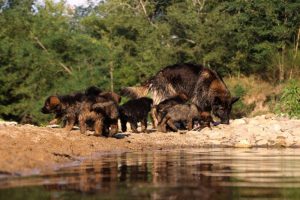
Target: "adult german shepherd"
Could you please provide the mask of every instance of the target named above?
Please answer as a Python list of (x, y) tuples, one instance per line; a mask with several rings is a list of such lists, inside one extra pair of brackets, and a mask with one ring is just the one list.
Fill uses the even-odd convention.
[(177, 64), (166, 67), (159, 71), (156, 75), (149, 79), (140, 86), (134, 87), (129, 87), (125, 88), (121, 91), (123, 95), (129, 96), (133, 98), (138, 98), (147, 95), (149, 91), (153, 96), (154, 106), (164, 100), (182, 93), (186, 94), (192, 103), (196, 104), (203, 112), (208, 112), (212, 111), (213, 114), (221, 119), (221, 123), (225, 124), (229, 124), (229, 117), (232, 106), (240, 97), (232, 97), (229, 90), (220, 76), (215, 71), (197, 64), (183, 63), (185, 64)]

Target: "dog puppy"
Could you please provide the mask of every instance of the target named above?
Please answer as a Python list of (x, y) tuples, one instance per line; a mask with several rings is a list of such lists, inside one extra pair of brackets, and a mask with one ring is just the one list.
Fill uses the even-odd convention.
[(87, 127), (87, 123), (88, 121), (92, 121), (94, 125), (95, 135), (98, 136), (102, 135), (104, 119), (104, 115), (102, 113), (92, 110), (92, 108), (93, 102), (88, 100), (81, 103), (79, 116), (78, 117), (80, 131), (83, 135), (86, 131)]
[(145, 97), (144, 97), (136, 99), (130, 100), (121, 106), (119, 107), (119, 111), (122, 129), (123, 133), (127, 131), (126, 123), (129, 122), (131, 126), (132, 131), (136, 133), (138, 133), (137, 128), (137, 123), (141, 121), (142, 130), (140, 131), (145, 132), (146, 132), (147, 128), (147, 121), (148, 113), (150, 112), (153, 101), (152, 99)]
[(104, 98), (103, 96), (98, 96), (92, 106), (91, 109), (100, 115), (100, 113), (103, 117), (104, 118), (103, 123), (104, 123), (102, 135), (107, 136), (107, 137), (115, 135), (117, 132), (118, 134), (118, 117), (119, 119), (118, 105), (113, 101), (108, 98)]
[(86, 93), (86, 100), (81, 103), (79, 118), (79, 122), (81, 133), (85, 133), (86, 127), (87, 122), (91, 121), (94, 123), (95, 135), (111, 136), (112, 136), (118, 132), (118, 108), (117, 103), (120, 99), (116, 93), (110, 92), (103, 92), (97, 91), (93, 89), (93, 90)]
[(157, 105), (153, 106), (152, 110), (151, 111), (151, 115), (153, 122), (155, 128), (161, 121), (162, 114), (168, 109), (173, 106), (179, 104), (183, 104), (187, 102), (188, 98), (184, 93), (181, 93), (177, 95), (167, 99), (161, 102)]
[[(52, 124), (57, 123), (61, 121), (65, 121), (65, 128), (68, 132), (72, 129), (75, 124), (79, 124), (82, 133), (86, 132), (88, 122), (88, 125), (92, 124), (97, 135), (101, 135), (110, 136), (116, 134), (118, 131), (118, 108), (117, 104), (120, 102), (121, 98), (119, 95), (113, 92), (103, 92), (99, 87), (91, 86), (82, 93), (78, 93), (67, 95), (55, 96), (51, 96), (46, 99), (44, 106), (41, 111), (46, 114), (54, 113), (56, 118), (49, 122)], [(111, 129), (109, 132), (109, 128)]]
[[(118, 105), (121, 101), (121, 96), (114, 92), (103, 92), (98, 90), (94, 88), (92, 88), (88, 94), (89, 96), (93, 93), (94, 98), (94, 104), (92, 107), (92, 109), (98, 112), (101, 112), (104, 117), (104, 126), (103, 135), (106, 136), (112, 136), (118, 132), (118, 116), (119, 118), (118, 109)], [(94, 92), (90, 92), (92, 91), (96, 91)]]
[(100, 88), (93, 86), (87, 88), (84, 92), (80, 92), (72, 94), (64, 95), (55, 95), (49, 96), (46, 100), (44, 104), (44, 106), (41, 110), (41, 112), (45, 114), (49, 114), (51, 113), (55, 114), (55, 118), (49, 122), (49, 124), (53, 124), (58, 123), (63, 120), (65, 129), (68, 131), (72, 130), (73, 126), (78, 123), (78, 118), (81, 108), (81, 103), (87, 100), (88, 96), (96, 96), (103, 92)]
[(78, 116), (80, 112), (80, 105), (81, 103), (86, 97), (84, 93), (74, 93), (76, 94), (68, 95), (50, 96), (46, 99), (43, 107), (41, 110), (42, 113), (47, 114), (54, 113), (55, 115), (55, 119), (50, 122), (51, 123), (57, 122), (62, 120), (65, 121), (65, 130), (70, 131), (73, 127), (76, 122), (78, 122)]
[(178, 131), (178, 129), (175, 125), (174, 123), (177, 122), (181, 123), (185, 123), (187, 124), (187, 128), (188, 130), (192, 130), (195, 120), (199, 120), (200, 118), (200, 112), (198, 108), (195, 104), (178, 104), (176, 105), (171, 107), (165, 111), (162, 117), (162, 119), (159, 125), (158, 126), (158, 130), (162, 132), (166, 132), (167, 130), (167, 126), (173, 131)]
[(206, 112), (204, 111), (200, 113), (200, 119), (198, 121), (200, 126), (200, 130), (206, 127), (209, 127), (211, 130), (211, 124), (210, 126), (211, 122), (213, 125), (214, 121), (210, 113), (211, 112)]
[(114, 92), (102, 92), (98, 95), (100, 96), (109, 100), (110, 100), (114, 102), (118, 105), (121, 101), (121, 96)]

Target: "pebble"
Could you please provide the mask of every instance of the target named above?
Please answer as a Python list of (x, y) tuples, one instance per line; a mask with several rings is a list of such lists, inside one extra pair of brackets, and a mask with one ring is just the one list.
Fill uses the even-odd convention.
[(14, 121), (8, 121), (10, 122), (6, 121), (0, 121), (0, 126), (14, 126), (18, 125), (18, 123)]
[(54, 124), (50, 125), (45, 126), (48, 128), (60, 128), (60, 125)]
[(271, 126), (271, 130), (275, 131), (276, 132), (280, 132), (281, 130), (281, 126), (278, 124), (274, 124)]
[(249, 120), (248, 123), (254, 125), (258, 125), (262, 122), (259, 122), (259, 120), (253, 119), (254, 120)]
[(221, 131), (213, 131), (208, 135), (210, 139), (214, 139), (214, 140), (218, 139), (222, 139), (222, 138), (224, 134), (221, 133)]
[(243, 119), (235, 119), (237, 120), (233, 120), (230, 125), (233, 126), (237, 126), (241, 125), (246, 124), (246, 121)]
[(239, 141), (235, 144), (235, 147), (240, 148), (248, 148), (252, 147), (252, 146), (248, 140), (244, 139)]
[(266, 139), (263, 139), (256, 141), (256, 145), (261, 146), (259, 147), (263, 146), (267, 146), (268, 145), (268, 141)]

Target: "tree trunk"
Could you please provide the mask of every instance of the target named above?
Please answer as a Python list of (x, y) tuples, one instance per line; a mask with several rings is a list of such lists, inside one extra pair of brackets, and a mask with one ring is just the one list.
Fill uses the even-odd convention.
[(279, 64), (279, 82), (282, 82), (284, 79), (284, 73), (285, 75), (284, 68), (284, 58), (285, 46), (283, 45), (280, 58), (279, 61), (280, 59)]
[(299, 43), (300, 37), (300, 28), (299, 26), (297, 37), (296, 39), (294, 52), (293, 61), (292, 67), (289, 74), (289, 79), (292, 79), (293, 75), (293, 69), (297, 67), (296, 64), (296, 60), (298, 52)]
[(109, 64), (110, 68), (110, 82), (111, 92), (115, 91), (114, 90), (114, 81), (113, 78), (114, 80), (113, 74), (114, 68), (113, 67), (113, 63), (112, 62)]

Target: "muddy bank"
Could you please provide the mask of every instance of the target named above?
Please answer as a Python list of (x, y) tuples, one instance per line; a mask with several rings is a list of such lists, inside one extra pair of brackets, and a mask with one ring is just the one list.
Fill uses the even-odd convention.
[(79, 130), (73, 130), (69, 133), (59, 128), (54, 128), (38, 127), (30, 125), (19, 125), (12, 123), (0, 122), (0, 138), (1, 142), (0, 151), (1, 158), (0, 163), (0, 174), (20, 172), (25, 173), (35, 169), (44, 171), (60, 163), (66, 163), (77, 160), (83, 157), (93, 156), (93, 153), (101, 151), (125, 151), (174, 148), (207, 147), (292, 147), (296, 148), (300, 147), (300, 120), (289, 119), (277, 117), (273, 115), (263, 115), (258, 117), (233, 120), (230, 125), (220, 125), (212, 128), (212, 130), (205, 128), (199, 132), (195, 131), (172, 133), (162, 133), (156, 132), (136, 134), (128, 133), (118, 135), (122, 139), (98, 137), (87, 135), (80, 134)]

